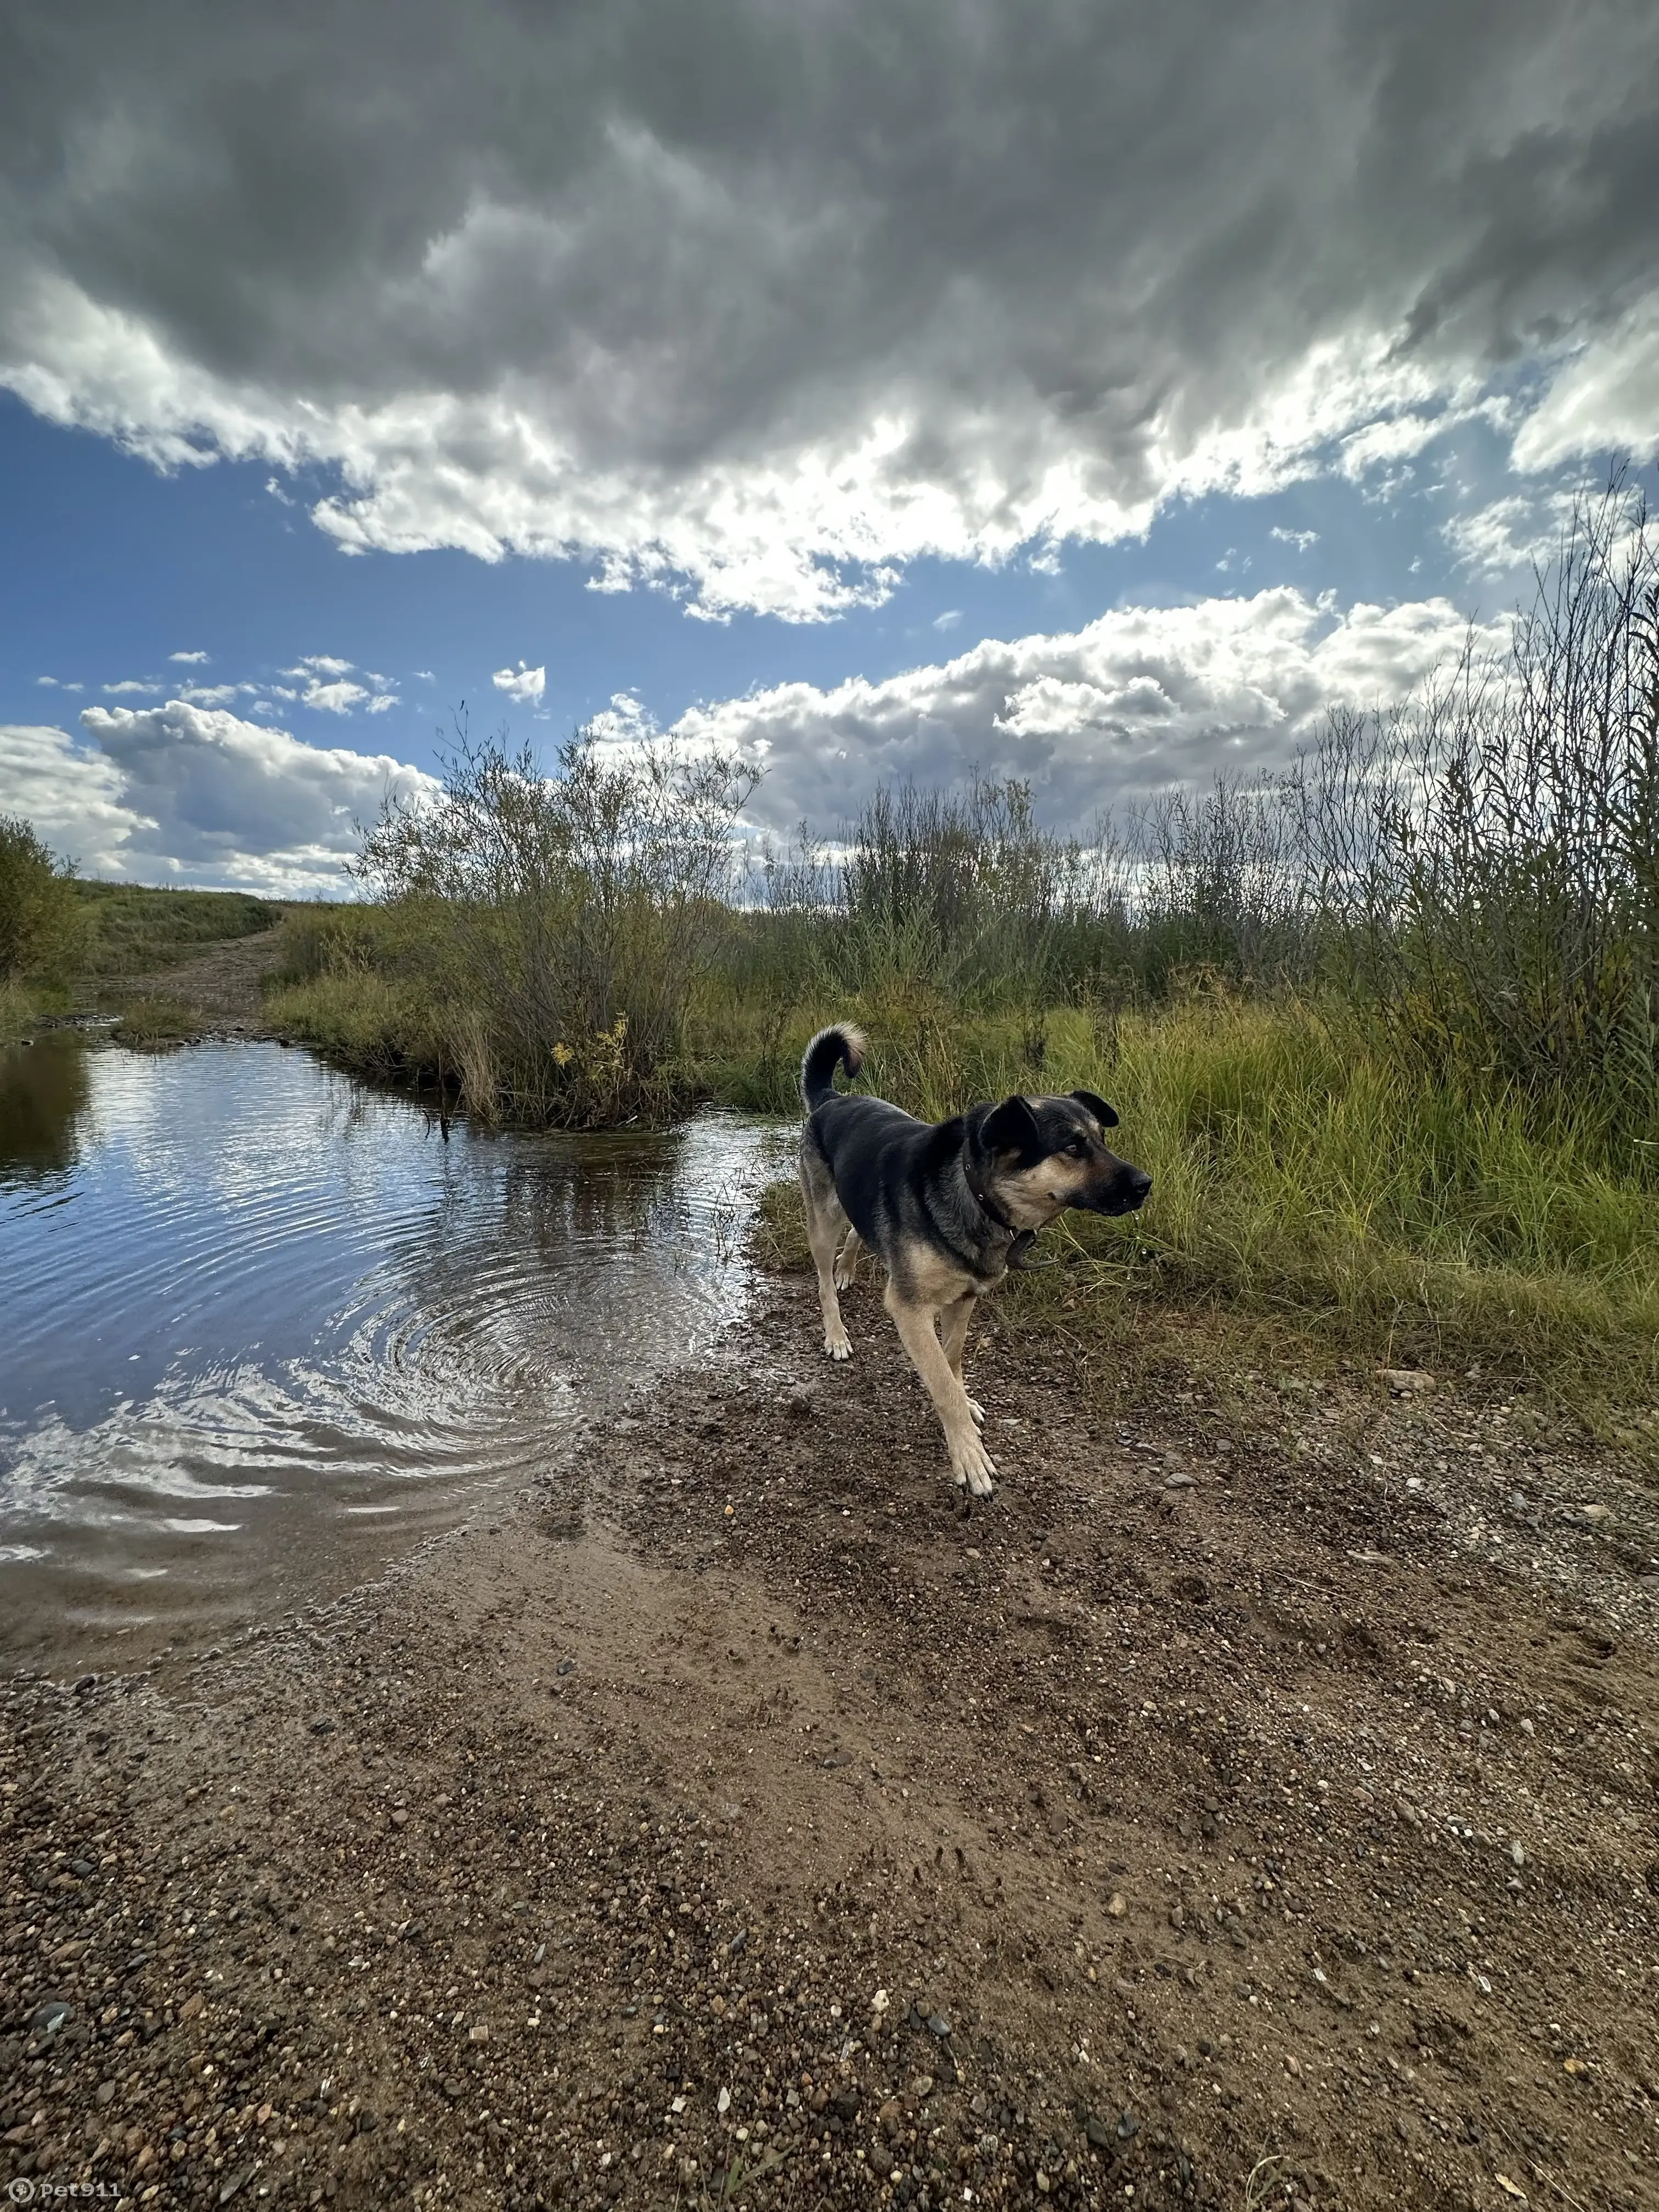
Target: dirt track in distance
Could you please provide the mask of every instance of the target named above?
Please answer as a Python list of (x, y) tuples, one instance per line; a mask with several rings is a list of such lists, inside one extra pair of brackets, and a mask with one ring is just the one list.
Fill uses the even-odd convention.
[(260, 1037), (271, 1034), (263, 1014), (262, 981), (280, 957), (282, 932), (280, 925), (246, 936), (216, 942), (174, 964), (148, 975), (121, 979), (120, 992), (126, 1001), (153, 996), (179, 1001), (194, 1010), (214, 1036)]
[(1259, 1380), (1248, 1421), (1196, 1374), (1124, 1421), (1092, 1414), (1060, 1358), (994, 1334), (969, 1359), (1006, 1477), (991, 1506), (960, 1517), (927, 1406), (870, 1290), (848, 1297), (854, 1364), (823, 1360), (811, 1286), (784, 1277), (714, 1360), (590, 1437), (580, 1458), (349, 1597), (264, 1632), (81, 1685), (15, 1680), (3, 1705), (3, 2179), (15, 2172), (110, 2183), (137, 2204), (750, 2205), (1015, 2204), (1334, 2208), (1645, 2207), (1659, 2200), (1659, 1594), (1655, 1501), (1611, 1461), (1525, 1442), (1501, 1403), (1359, 1378), (1321, 1390)]

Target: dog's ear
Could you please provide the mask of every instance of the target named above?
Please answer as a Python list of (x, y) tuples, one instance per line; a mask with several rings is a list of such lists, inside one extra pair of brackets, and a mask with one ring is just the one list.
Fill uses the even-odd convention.
[(1094, 1115), (1103, 1128), (1111, 1128), (1119, 1125), (1119, 1117), (1113, 1108), (1096, 1093), (1085, 1090), (1079, 1090), (1069, 1094)]
[(981, 1127), (981, 1139), (987, 1150), (994, 1152), (1041, 1152), (1043, 1142), (1038, 1123), (1027, 1098), (1017, 1093), (994, 1108)]

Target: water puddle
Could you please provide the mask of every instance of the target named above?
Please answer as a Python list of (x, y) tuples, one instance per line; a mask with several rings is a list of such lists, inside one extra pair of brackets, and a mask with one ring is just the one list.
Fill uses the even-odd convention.
[(712, 1116), (667, 1134), (490, 1134), (452, 1123), (448, 1140), (418, 1103), (369, 1091), (304, 1054), (272, 1045), (210, 1044), (155, 1059), (57, 1035), (0, 1054), (0, 1651), (40, 1664), (106, 1663), (178, 1636), (198, 1641), (337, 1592), (464, 1512), (483, 1485), (527, 1480), (556, 1467), (578, 1431), (655, 1374), (697, 1354), (744, 1309), (751, 1290), (742, 1234), (758, 1190), (787, 1164), (788, 1132)]

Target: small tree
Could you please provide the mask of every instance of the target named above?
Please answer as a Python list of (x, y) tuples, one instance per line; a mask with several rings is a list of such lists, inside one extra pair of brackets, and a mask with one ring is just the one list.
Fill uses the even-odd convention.
[(0, 816), (0, 983), (52, 965), (66, 957), (77, 939), (80, 915), (69, 863), (58, 861), (27, 821), (18, 817)]

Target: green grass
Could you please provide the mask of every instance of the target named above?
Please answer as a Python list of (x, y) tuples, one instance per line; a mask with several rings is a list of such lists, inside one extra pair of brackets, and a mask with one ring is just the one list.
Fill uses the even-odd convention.
[(199, 1037), (203, 1033), (203, 1023), (194, 1009), (169, 995), (156, 994), (138, 997), (127, 1003), (111, 1033), (116, 1042), (140, 1050), (167, 1051)]
[(10, 978), (0, 981), (0, 1046), (31, 1037), (42, 1022), (69, 1010), (69, 994), (60, 987)]
[[(711, 978), (690, 1011), (674, 1096), (763, 1113), (797, 1114), (799, 1056), (812, 1030), (833, 1018), (860, 1020), (872, 1040), (865, 1085), (931, 1120), (1015, 1091), (1094, 1089), (1119, 1109), (1122, 1152), (1154, 1175), (1154, 1194), (1142, 1214), (1119, 1223), (1069, 1215), (1042, 1239), (1054, 1266), (1021, 1278), (1002, 1303), (1010, 1325), (1060, 1328), (1087, 1363), (1143, 1367), (1168, 1316), (1218, 1328), (1268, 1358), (1293, 1342), (1302, 1360), (1346, 1357), (1461, 1371), (1472, 1364), (1542, 1381), (1603, 1427), (1644, 1437), (1659, 1382), (1659, 1188), (1646, 1155), (1610, 1159), (1601, 1126), (1494, 1082), (1455, 1088), (1399, 1060), (1340, 1000), (1192, 994), (1119, 1016), (1065, 1007), (956, 1012), (915, 987), (871, 1000), (796, 1003)], [(403, 951), (387, 970), (374, 965), (376, 934), (392, 924), (364, 914), (352, 918), (353, 960), (278, 989), (269, 1007), (279, 1027), (368, 1074), (431, 1078), (456, 1012), (439, 1006)], [(793, 1196), (785, 1189), (768, 1206), (774, 1256), (805, 1263)]]
[(280, 908), (244, 893), (160, 889), (90, 881), (76, 883), (75, 890), (89, 912), (92, 924), (86, 944), (76, 962), (76, 981), (84, 987), (165, 970), (215, 943), (239, 939), (274, 927), (283, 916)]
[[(1460, 1372), (1472, 1364), (1541, 1381), (1600, 1428), (1659, 1448), (1650, 1411), (1659, 1376), (1659, 1189), (1608, 1172), (1593, 1138), (1565, 1117), (1550, 1127), (1515, 1095), (1456, 1096), (1390, 1064), (1348, 1023), (1300, 1003), (1190, 1000), (1101, 1025), (1074, 1011), (958, 1024), (859, 1008), (872, 1038), (867, 1085), (929, 1117), (1016, 1090), (1090, 1088), (1107, 1096), (1121, 1113), (1120, 1148), (1155, 1177), (1146, 1210), (1120, 1223), (1066, 1215), (1040, 1242), (1054, 1263), (1009, 1285), (1007, 1324), (1060, 1330), (1087, 1364), (1139, 1372), (1161, 1354), (1159, 1325), (1170, 1315), (1205, 1321), (1269, 1360), (1293, 1344), (1301, 1361), (1350, 1357)], [(739, 1103), (777, 1104), (781, 1076), (813, 1024), (804, 1018), (778, 1039), (775, 1066), (750, 1066)], [(785, 1190), (768, 1207), (774, 1254), (799, 1264), (806, 1257), (793, 1193)]]
[(379, 1080), (433, 1082), (442, 1063), (441, 1027), (437, 1011), (418, 981), (371, 970), (355, 973), (332, 972), (300, 981), (279, 979), (265, 1000), (265, 1015), (274, 1028), (298, 1042), (308, 1043), (356, 1073)]

